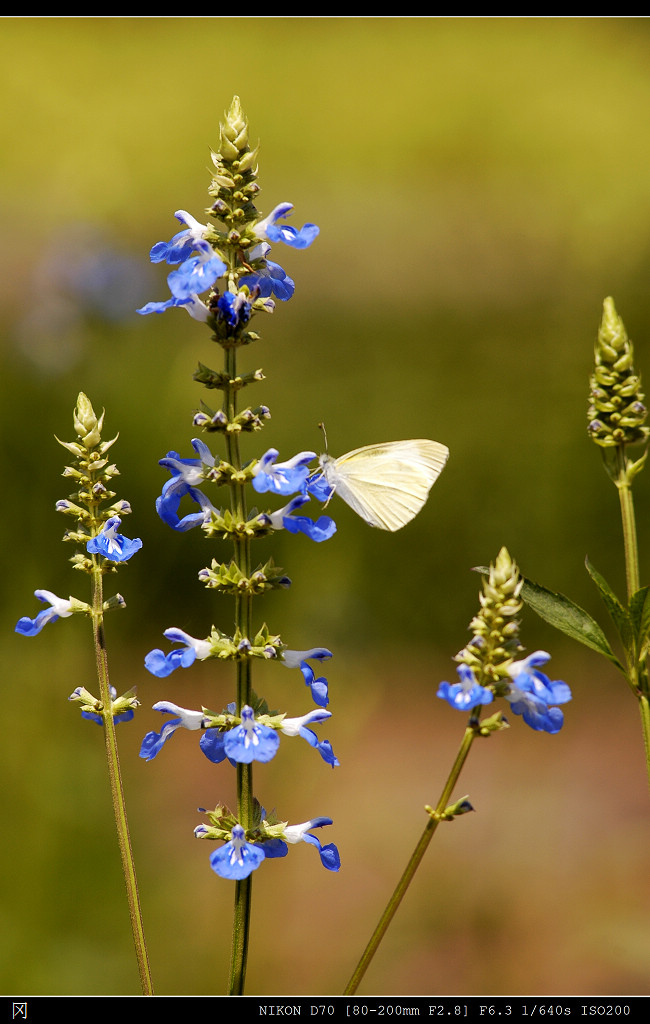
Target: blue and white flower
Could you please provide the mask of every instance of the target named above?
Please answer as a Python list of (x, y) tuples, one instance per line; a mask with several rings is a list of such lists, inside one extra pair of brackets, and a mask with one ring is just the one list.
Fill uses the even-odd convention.
[(274, 757), (279, 747), (279, 737), (276, 730), (256, 722), (253, 708), (245, 704), (241, 711), (241, 724), (229, 730), (224, 733), (223, 747), (225, 755), (233, 761), (240, 763), (251, 763), (255, 761), (266, 763)]
[(182, 648), (173, 650), (166, 656), (161, 649), (153, 649), (145, 656), (145, 666), (150, 673), (159, 678), (163, 678), (171, 674), (175, 669), (190, 667), (197, 659), (201, 661), (211, 656), (212, 648), (209, 640), (194, 638), (182, 630), (172, 626), (162, 634), (174, 643), (184, 644)]
[(277, 530), (285, 529), (293, 534), (302, 533), (315, 542), (320, 542), (330, 539), (336, 531), (336, 523), (328, 516), (320, 516), (317, 520), (313, 520), (306, 516), (299, 516), (292, 514), (309, 501), (309, 496), (300, 494), (293, 498), (287, 505), (273, 513), (264, 514), (272, 529)]
[(462, 664), (457, 667), (457, 672), (460, 678), (460, 682), (455, 684), (444, 682), (440, 684), (437, 693), (438, 697), (447, 701), (452, 707), (463, 711), (493, 702), (494, 693), (489, 689), (480, 685), (477, 681), (473, 671), (469, 666)]
[(261, 458), (255, 468), (255, 474), (252, 480), (253, 488), (259, 493), (270, 491), (274, 493), (287, 496), (299, 492), (303, 492), (309, 473), (308, 464), (316, 458), (316, 453), (308, 451), (302, 451), (284, 463), (275, 463), (279, 453), (276, 449), (270, 448)]
[[(295, 283), (286, 273), (282, 267), (271, 260), (265, 259), (264, 266), (239, 278), (239, 288), (247, 287), (254, 298), (268, 299), (274, 295), (279, 301), (288, 301), (293, 295), (295, 291)], [(251, 252), (251, 260), (256, 250), (258, 256), (263, 258), (271, 248), (264, 244)]]
[(322, 648), (315, 648), (308, 650), (300, 651), (286, 650), (282, 651), (282, 664), (289, 668), (300, 667), (305, 683), (310, 689), (313, 701), (321, 707), (326, 707), (329, 702), (327, 679), (323, 677), (317, 678), (313, 670), (309, 664), (309, 660), (323, 661), (332, 657), (332, 652)]
[(279, 730), (286, 736), (300, 736), (319, 752), (324, 761), (333, 767), (339, 766), (339, 762), (333, 752), (330, 742), (326, 740), (319, 741), (317, 735), (307, 726), (319, 723), (331, 717), (331, 712), (321, 709), (316, 709), (298, 718), (284, 718)]
[(271, 849), (273, 843), (283, 843), (295, 844), (302, 841), (314, 846), (318, 849), (323, 866), (332, 871), (338, 871), (340, 867), (340, 858), (338, 850), (335, 844), (322, 845), (316, 836), (312, 835), (309, 830), (333, 824), (332, 819), (324, 817), (317, 817), (301, 824), (292, 826), (286, 826), (282, 834), (282, 839), (274, 840), (265, 843), (263, 847), (267, 847), (266, 856), (283, 856), (281, 852), (274, 853)]
[(50, 607), (44, 609), (33, 619), (22, 617), (16, 625), (15, 631), (26, 636), (36, 636), (48, 622), (53, 622), (60, 618), (70, 617), (73, 613), (71, 600), (61, 599), (48, 590), (38, 590), (33, 593), (42, 603), (49, 603)]
[(198, 244), (205, 242), (205, 234), (209, 229), (208, 225), (202, 224), (186, 211), (178, 210), (174, 215), (180, 222), (186, 225), (185, 229), (174, 235), (170, 242), (157, 242), (150, 251), (150, 259), (152, 263), (164, 262), (173, 265), (183, 262), (191, 256)]
[(167, 280), (171, 293), (175, 298), (185, 301), (210, 289), (215, 283), (227, 270), (227, 266), (214, 252), (211, 246), (206, 242), (196, 244), (198, 254), (187, 259), (178, 269), (173, 271), (168, 275)]
[(213, 286), (217, 279), (226, 273), (227, 265), (217, 254), (205, 237), (209, 229), (207, 225), (203, 225), (185, 211), (180, 210), (175, 213), (176, 218), (187, 226), (184, 230), (178, 233), (168, 242), (155, 243), (150, 252), (151, 262), (165, 262), (172, 265), (180, 264), (178, 269), (171, 271), (167, 279), (173, 298), (163, 303), (148, 303), (137, 311), (143, 315), (152, 312), (162, 312), (177, 305), (184, 305), (195, 318), (204, 319), (202, 306), (197, 305), (199, 295)]
[(206, 304), (195, 294), (191, 294), (187, 299), (180, 299), (173, 296), (169, 300), (157, 302), (151, 301), (135, 311), (143, 316), (152, 313), (162, 313), (171, 308), (184, 308), (192, 318), (200, 322), (206, 322), (210, 313)]
[(562, 710), (552, 705), (563, 704), (572, 699), (571, 691), (568, 685), (562, 681), (551, 681), (548, 677), (538, 670), (538, 666), (545, 664), (551, 656), (545, 651), (536, 651), (523, 660), (513, 663), (508, 670), (512, 681), (509, 690), (505, 695), (514, 713), (522, 716), (525, 722), (536, 731), (545, 731), (554, 735), (562, 728), (564, 717)]
[[(210, 855), (210, 863), (213, 870), (221, 877), (234, 880), (240, 880), (249, 876), (265, 859), (264, 844), (246, 842), (245, 832), (242, 826), (238, 824), (232, 828), (232, 839)], [(197, 826), (195, 833), (197, 838), (201, 836), (204, 826)]]
[[(167, 456), (159, 461), (160, 465), (166, 467), (172, 475), (163, 487), (162, 493), (156, 501), (156, 509), (161, 519), (174, 530), (184, 532), (207, 521), (216, 510), (210, 501), (196, 485), (203, 483), (207, 472), (214, 467), (216, 460), (205, 443), (199, 439), (193, 439), (191, 443), (199, 458), (195, 459), (184, 459), (175, 451), (168, 452)], [(201, 507), (201, 512), (188, 514), (181, 519), (177, 514), (181, 499), (186, 495)]]
[(122, 536), (118, 532), (122, 520), (116, 515), (107, 520), (99, 534), (88, 541), (86, 547), (89, 553), (99, 555), (117, 563), (124, 562), (131, 558), (136, 552), (142, 548), (142, 541), (138, 538), (131, 540)]
[(199, 730), (205, 727), (207, 721), (203, 712), (185, 709), (167, 701), (160, 701), (153, 705), (153, 709), (166, 714), (171, 714), (178, 716), (165, 722), (159, 734), (154, 731), (147, 733), (142, 742), (139, 756), (148, 761), (156, 757), (164, 745), (177, 729), (184, 728), (192, 731)]
[(308, 248), (319, 234), (319, 229), (315, 224), (307, 223), (299, 230), (291, 226), (277, 223), (280, 219), (285, 219), (293, 209), (293, 204), (286, 202), (277, 205), (265, 219), (257, 223), (255, 230), (258, 237), (267, 239), (271, 242), (280, 242), (297, 249)]

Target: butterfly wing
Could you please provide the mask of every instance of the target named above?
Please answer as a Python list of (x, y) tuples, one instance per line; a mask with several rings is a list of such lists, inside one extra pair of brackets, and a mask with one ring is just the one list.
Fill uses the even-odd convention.
[(325, 479), (357, 514), (372, 526), (395, 532), (412, 520), (425, 504), (431, 487), (444, 467), (449, 453), (445, 446), (431, 440), (417, 439), (366, 446), (355, 450), (337, 459), (321, 456), (321, 465)]

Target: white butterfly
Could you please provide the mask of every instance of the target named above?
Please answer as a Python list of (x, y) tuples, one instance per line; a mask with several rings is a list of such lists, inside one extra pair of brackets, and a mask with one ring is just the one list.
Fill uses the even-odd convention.
[(418, 439), (375, 444), (356, 449), (336, 459), (326, 454), (320, 456), (319, 461), (323, 478), (347, 504), (371, 526), (395, 532), (412, 520), (425, 504), (431, 487), (445, 466), (449, 453), (448, 448), (442, 444), (426, 439)]

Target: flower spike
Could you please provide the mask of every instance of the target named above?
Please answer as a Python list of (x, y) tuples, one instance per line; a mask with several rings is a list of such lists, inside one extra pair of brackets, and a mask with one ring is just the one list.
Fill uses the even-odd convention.
[(538, 669), (550, 659), (548, 652), (536, 651), (523, 660), (514, 660), (514, 656), (523, 650), (518, 638), (519, 624), (516, 618), (522, 607), (520, 596), (524, 581), (506, 549), (502, 548), (483, 585), (483, 591), (480, 597), (481, 608), (470, 624), (474, 637), (456, 657), (460, 682), (455, 684), (441, 683), (436, 695), (461, 711), (471, 710), (490, 703), (497, 697), (505, 697), (515, 714), (522, 716), (525, 723), (537, 731), (558, 732), (563, 725), (563, 712), (556, 705), (571, 701), (571, 691), (564, 682), (551, 680)]

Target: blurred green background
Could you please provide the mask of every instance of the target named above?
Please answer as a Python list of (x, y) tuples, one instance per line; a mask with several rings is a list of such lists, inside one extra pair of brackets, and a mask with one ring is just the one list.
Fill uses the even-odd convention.
[[(452, 655), (465, 643), (480, 581), (470, 568), (488, 563), (505, 543), (525, 573), (605, 618), (583, 566), (585, 555), (624, 593), (617, 497), (585, 432), (587, 383), (603, 298), (611, 293), (637, 347), (637, 365), (650, 381), (650, 27), (646, 19), (218, 18), (4, 18), (0, 24), (4, 126), (1, 153), (3, 246), (0, 447), (4, 485), (2, 820), (0, 855), (0, 992), (15, 994), (130, 994), (138, 991), (99, 734), (64, 699), (78, 684), (93, 687), (93, 657), (85, 621), (59, 622), (31, 641), (12, 633), (17, 618), (37, 613), (36, 588), (85, 597), (85, 581), (71, 572), (54, 501), (70, 492), (60, 475), (66, 457), (52, 436), (70, 439), (78, 390), (106, 412), (107, 437), (118, 431), (119, 493), (134, 505), (126, 533), (143, 538), (143, 551), (116, 579), (129, 608), (106, 623), (113, 681), (121, 691), (137, 684), (142, 703), (136, 723), (119, 729), (123, 770), (156, 991), (160, 994), (223, 992), (227, 973), (233, 888), (209, 871), (207, 844), (193, 841), (198, 808), (233, 799), (232, 769), (208, 764), (185, 732), (151, 765), (136, 756), (143, 732), (162, 724), (154, 700), (218, 707), (231, 698), (231, 679), (208, 663), (160, 682), (145, 672), (141, 659), (171, 624), (203, 637), (213, 622), (228, 630), (232, 608), (196, 585), (196, 573), (215, 553), (201, 536), (172, 534), (156, 517), (153, 504), (167, 475), (156, 463), (171, 448), (190, 456), (191, 416), (202, 395), (190, 378), (197, 361), (218, 362), (205, 332), (181, 311), (141, 318), (133, 310), (168, 293), (162, 268), (148, 265), (149, 247), (177, 231), (177, 207), (202, 217), (219, 120), (236, 92), (261, 145), (259, 209), (266, 213), (282, 200), (295, 203), (294, 225), (316, 221), (322, 233), (310, 251), (273, 253), (296, 282), (295, 298), (262, 323), (263, 341), (245, 359), (268, 375), (253, 399), (269, 404), (274, 418), (248, 454), (276, 446), (283, 457), (321, 445), (317, 422), (325, 421), (331, 454), (390, 438), (431, 437), (449, 445), (451, 458), (422, 515), (395, 536), (370, 529), (337, 501), (338, 534), (324, 546), (280, 535), (266, 548), (294, 579), (292, 589), (269, 598), (260, 613), (292, 648), (328, 645), (333, 717), (326, 730), (342, 765), (333, 773), (304, 744), (285, 742), (279, 758), (255, 771), (259, 799), (294, 823), (326, 813), (344, 862), (339, 876), (325, 872), (305, 844), (257, 872), (248, 990), (251, 994), (340, 993), (424, 825), (423, 804), (436, 801), (462, 734), (465, 719), (434, 697), (439, 680), (455, 677)], [(473, 752), (458, 794), (468, 792), (477, 812), (441, 829), (361, 989), (376, 994), (649, 994), (649, 805), (638, 713), (623, 681), (601, 659), (568, 643), (528, 612), (521, 633), (527, 648), (553, 651), (552, 673), (574, 689), (561, 734), (535, 734), (521, 722)], [(273, 704), (297, 716), (309, 708), (299, 677), (263, 666), (255, 682)], [(648, 474), (636, 486), (641, 558), (648, 559)]]

